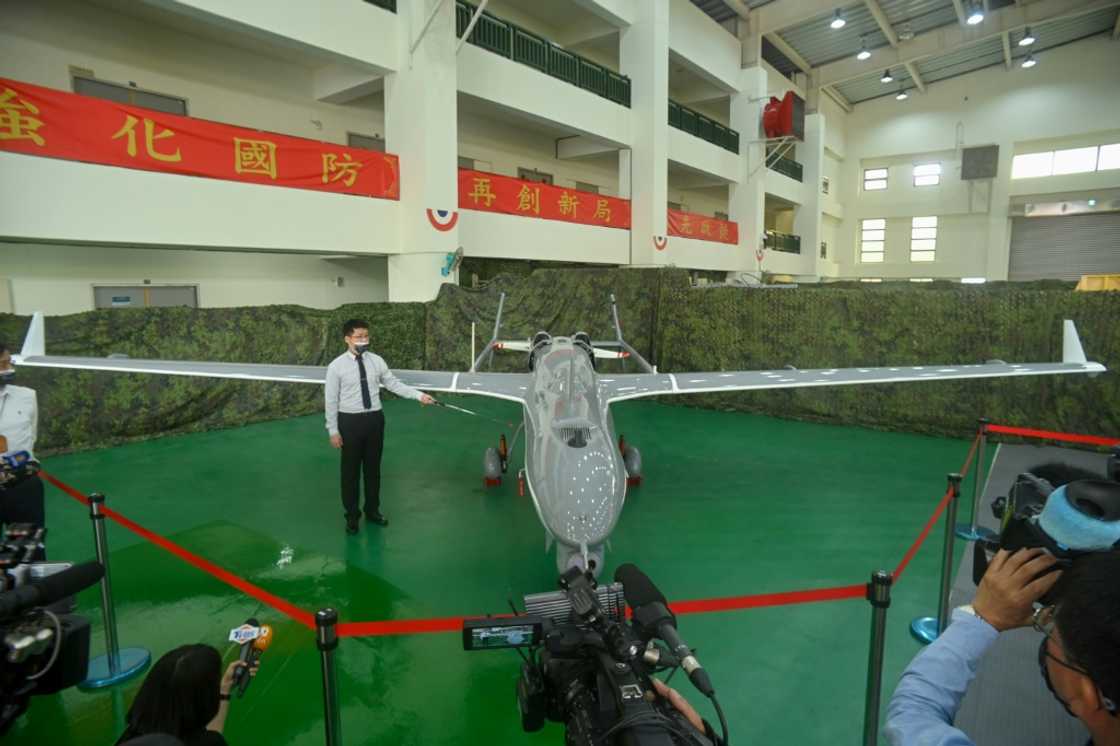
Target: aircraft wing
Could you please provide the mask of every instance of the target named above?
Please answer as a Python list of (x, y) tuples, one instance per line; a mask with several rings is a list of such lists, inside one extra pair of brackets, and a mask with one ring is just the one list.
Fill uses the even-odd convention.
[[(46, 355), (42, 314), (35, 313), (23, 348), (19, 356), (13, 356), (19, 366), (40, 367), (217, 378), (319, 384), (325, 384), (326, 366), (314, 366), (136, 359), (125, 357), (87, 357)], [(406, 385), (425, 391), (470, 394), (522, 402), (530, 380), (530, 374), (506, 373), (464, 373), (394, 369), (393, 373)]]
[(1072, 321), (1066, 320), (1063, 341), (1063, 361), (1059, 363), (1031, 363), (1013, 364), (994, 362), (982, 364), (810, 369), (803, 370), (790, 368), (752, 371), (673, 373), (655, 373), (604, 375), (598, 379), (603, 395), (611, 402), (653, 396), (772, 389), (939, 380), (1070, 374), (1095, 374), (1107, 370), (1102, 364), (1087, 361)]

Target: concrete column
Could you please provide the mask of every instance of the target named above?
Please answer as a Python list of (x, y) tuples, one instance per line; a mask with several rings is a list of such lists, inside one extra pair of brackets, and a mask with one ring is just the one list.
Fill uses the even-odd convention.
[(620, 71), (632, 79), (632, 149), (620, 151), (619, 167), (620, 192), (631, 199), (631, 265), (647, 266), (665, 263), (664, 252), (655, 249), (655, 240), (667, 239), (667, 197), (669, 13), (669, 2), (636, 2), (634, 23), (620, 31)]
[[(443, 232), (432, 225), (427, 210), (457, 211), (457, 78), (454, 3), (445, 2), (414, 51), (409, 52), (439, 0), (397, 0), (400, 60), (398, 70), (385, 78), (385, 125), (387, 150), (401, 157), (400, 237), (399, 253), (388, 260), (388, 293), (390, 302), (433, 300), (441, 283), (456, 281), (456, 276), (444, 278), (439, 271), (447, 254), (459, 248), (457, 226)], [(449, 223), (454, 217), (449, 211), (447, 218), (435, 222)]]
[(740, 271), (757, 273), (760, 269), (754, 252), (761, 247), (764, 224), (765, 178), (765, 148), (762, 140), (762, 111), (767, 100), (767, 77), (764, 69), (757, 66), (742, 70), (739, 91), (730, 98), (730, 127), (740, 132), (741, 175), (738, 183), (729, 186), (729, 218), (739, 224), (738, 252), (742, 259)]
[(804, 201), (797, 210), (794, 222), (794, 233), (800, 236), (803, 265), (810, 277), (805, 279), (818, 279), (824, 272), (825, 260), (820, 259), (820, 245), (822, 238), (821, 222), (823, 196), (821, 192), (821, 180), (823, 171), (826, 124), (824, 114), (814, 113), (806, 116), (804, 142), (798, 145), (798, 157), (803, 167)]
[(1010, 176), (1013, 157), (1012, 148), (1005, 144), (1000, 149), (997, 177), (989, 182), (980, 181), (974, 182), (972, 203), (969, 210), (984, 209), (983, 198), (982, 190), (989, 190), (986, 208), (989, 210), (988, 225), (987, 251), (985, 275), (989, 281), (1004, 281), (1008, 279), (1009, 271), (1011, 231), (1011, 222), (1009, 214), (1010, 192)]

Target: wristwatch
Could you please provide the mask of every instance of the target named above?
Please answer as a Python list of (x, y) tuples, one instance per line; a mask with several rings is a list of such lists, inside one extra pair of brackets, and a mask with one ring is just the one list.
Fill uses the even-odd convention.
[(220, 693), (219, 699), (222, 701), (230, 701), (231, 699), (231, 694), (227, 693)]

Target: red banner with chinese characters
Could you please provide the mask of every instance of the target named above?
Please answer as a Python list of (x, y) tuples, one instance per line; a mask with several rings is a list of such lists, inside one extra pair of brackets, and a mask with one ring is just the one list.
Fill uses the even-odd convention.
[(738, 223), (698, 214), (668, 209), (667, 222), (668, 235), (731, 244), (738, 244)]
[(261, 184), (319, 190), (399, 200), (399, 164), (396, 156), (159, 112), (0, 78), (0, 150), (122, 167)]
[(528, 181), (490, 173), (461, 169), (458, 174), (459, 208), (464, 209), (503, 213), (507, 214), (624, 229), (630, 229), (630, 204), (628, 200)]

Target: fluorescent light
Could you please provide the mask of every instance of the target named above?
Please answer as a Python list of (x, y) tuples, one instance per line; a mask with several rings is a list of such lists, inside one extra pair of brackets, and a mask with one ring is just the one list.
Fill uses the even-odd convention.
[(1094, 198), (1089, 198), (1087, 201), (1088, 206), (1091, 207), (1095, 207), (1098, 201)]
[(896, 96), (896, 100), (902, 101), (908, 99), (908, 93), (904, 90), (900, 90)]
[(1028, 69), (1037, 65), (1037, 61), (1034, 57), (1033, 54), (1029, 54), (1023, 61), (1021, 64), (1021, 68)]
[(1036, 40), (1029, 27), (1025, 28), (1024, 36), (1019, 40), (1018, 45), (1021, 46), (1028, 46), (1034, 43)]
[(884, 72), (881, 78), (881, 83), (888, 83), (893, 82), (894, 79), (888, 68)]
[(830, 27), (833, 29), (842, 29), (846, 24), (846, 19), (843, 10), (837, 9), (835, 12), (834, 17), (830, 23)]
[(982, 6), (974, 2), (970, 6), (966, 20), (967, 25), (977, 25), (983, 21), (984, 17)]
[(871, 55), (867, 48), (865, 40), (861, 37), (861, 49), (856, 56), (858, 61), (859, 59), (861, 61), (869, 59)]
[(986, 277), (961, 277), (961, 284), (982, 284), (986, 283)]

